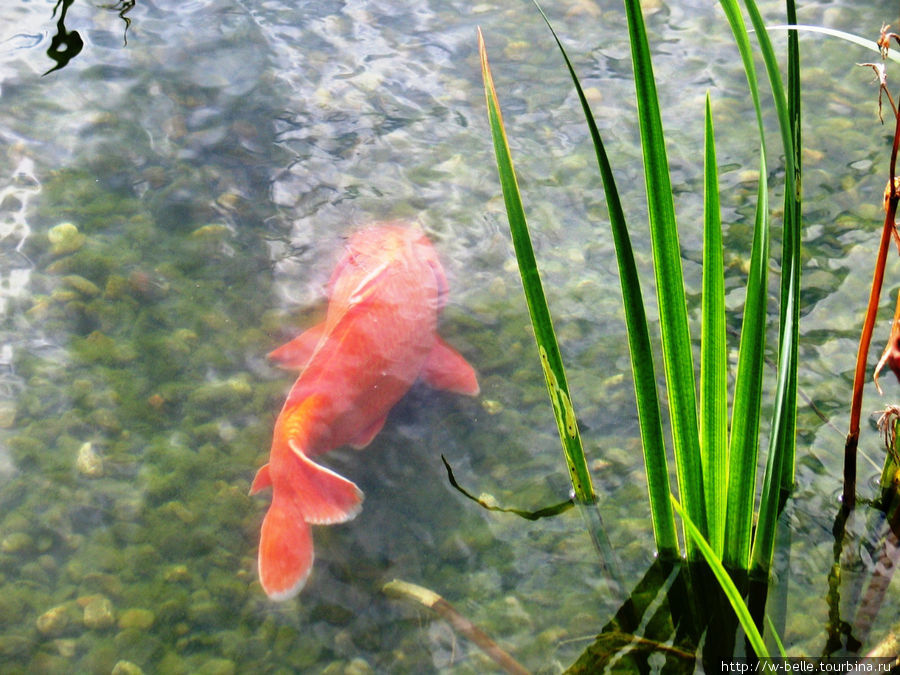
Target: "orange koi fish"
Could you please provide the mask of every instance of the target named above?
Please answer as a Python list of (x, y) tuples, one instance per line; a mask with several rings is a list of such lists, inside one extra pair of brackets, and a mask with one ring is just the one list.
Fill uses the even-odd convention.
[(472, 366), (436, 334), (438, 317), (447, 293), (447, 282), (434, 248), (421, 231), (400, 223), (383, 223), (353, 234), (328, 284), (329, 301), (325, 320), (268, 355), (280, 365), (302, 370), (276, 420), (269, 460), (257, 473), (250, 490), (251, 495), (271, 485), (273, 500), (262, 524), (258, 558), (261, 586), (272, 600), (286, 600), (301, 591), (311, 570), (314, 557), (310, 525), (334, 524), (352, 519), (360, 512), (363, 494), (353, 482), (312, 461), (312, 457), (347, 444), (359, 449), (367, 446), (382, 428), (389, 412), (419, 377), (433, 387), (475, 396), (480, 389)]

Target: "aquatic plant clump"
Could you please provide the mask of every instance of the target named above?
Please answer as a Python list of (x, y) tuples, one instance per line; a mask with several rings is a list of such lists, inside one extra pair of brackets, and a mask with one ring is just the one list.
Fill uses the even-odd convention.
[[(731, 427), (727, 416), (727, 360), (725, 354), (724, 277), (718, 180), (711, 106), (707, 95), (705, 128), (703, 297), (699, 413), (695, 397), (695, 377), (673, 192), (647, 33), (640, 3), (625, 1), (631, 48), (644, 168), (669, 418), (689, 565), (695, 567), (703, 557), (709, 562), (760, 658), (767, 655), (761, 632), (765, 593), (761, 594), (754, 623), (723, 563), (743, 588), (749, 576), (765, 585), (773, 559), (775, 527), (784, 495), (793, 488), (796, 421), (800, 257), (799, 90), (798, 46), (793, 32), (789, 44), (789, 105), (765, 26), (753, 1), (746, 2), (771, 84), (784, 147), (786, 165), (778, 369), (766, 467), (755, 531), (753, 527), (763, 374), (769, 255), (769, 215), (765, 132), (753, 57), (744, 20), (734, 1), (721, 2), (740, 51), (758, 121), (760, 169), (753, 242), (732, 407)], [(574, 68), (546, 15), (538, 8), (554, 36), (577, 92), (591, 134), (606, 195), (617, 256), (641, 428), (653, 526), (659, 557), (671, 568), (678, 557), (666, 457), (648, 324), (630, 237), (610, 163), (589, 105)], [(583, 494), (590, 481), (555, 336), (535, 258), (484, 41), (480, 31), (478, 37), (489, 122), (507, 215), (542, 365), (573, 487), (582, 504), (592, 504), (595, 496)], [(696, 643), (716, 612), (715, 607), (689, 608)], [(599, 513), (589, 526), (604, 564), (615, 557), (600, 536)], [(720, 645), (711, 637), (704, 658), (714, 663), (733, 643), (733, 638)], [(689, 585), (700, 585), (701, 576), (684, 580)], [(789, 0), (787, 10), (792, 21), (795, 9)]]

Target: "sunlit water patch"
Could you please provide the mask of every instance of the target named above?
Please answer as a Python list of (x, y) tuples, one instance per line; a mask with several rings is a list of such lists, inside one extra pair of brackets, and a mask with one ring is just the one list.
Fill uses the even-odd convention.
[[(478, 648), (424, 608), (383, 595), (381, 587), (397, 577), (440, 593), (532, 671), (556, 672), (573, 662), (625, 599), (604, 575), (577, 513), (534, 522), (482, 510), (451, 488), (439, 456), (445, 455), (463, 486), (515, 508), (538, 509), (568, 496), (564, 467), (510, 248), (489, 140), (475, 42), (476, 25), (484, 30), (541, 265), (610, 538), (631, 584), (643, 576), (653, 553), (617, 274), (600, 185), (572, 88), (541, 20), (526, 3), (263, 2), (138, 2), (126, 13), (75, 0), (65, 14), (66, 31), (78, 31), (85, 47), (58, 71), (46, 53), (59, 29), (53, 2), (8, 2), (0, 12), (0, 242), (0, 671), (108, 673), (122, 661), (152, 672), (483, 672), (496, 667)], [(247, 497), (250, 480), (267, 455), (273, 424), (293, 377), (268, 365), (264, 354), (321, 318), (325, 284), (349, 233), (372, 220), (417, 220), (436, 245), (448, 274), (450, 294), (440, 330), (477, 368), (483, 393), (471, 400), (416, 385), (366, 451), (337, 450), (323, 461), (366, 491), (364, 511), (350, 524), (315, 529), (317, 562), (300, 598), (282, 605), (267, 601), (256, 580), (256, 544), (268, 497)], [(785, 519), (795, 544), (772, 589), (787, 607), (786, 645), (797, 654), (823, 650), (843, 433), (859, 321), (878, 235), (887, 144), (875, 117), (875, 91), (853, 63), (873, 57), (805, 36), (806, 245), (800, 386), (832, 423), (801, 409), (797, 494)], [(704, 95), (710, 88), (720, 137), (731, 325), (739, 325), (757, 166), (754, 129), (737, 56), (720, 11), (701, 3), (646, 3), (667, 127), (690, 293), (699, 289), (701, 115)], [(619, 5), (578, 1), (554, 7), (551, 16), (574, 56), (618, 173), (628, 216), (638, 233), (646, 219), (624, 16)], [(872, 33), (895, 10), (801, 7), (801, 21)], [(848, 551), (860, 551), (876, 517), (863, 514), (849, 526)], [(871, 479), (880, 463), (876, 432), (867, 429), (861, 474)], [(876, 642), (897, 618), (887, 602), (869, 638)], [(646, 235), (638, 235), (635, 248), (652, 296)]]

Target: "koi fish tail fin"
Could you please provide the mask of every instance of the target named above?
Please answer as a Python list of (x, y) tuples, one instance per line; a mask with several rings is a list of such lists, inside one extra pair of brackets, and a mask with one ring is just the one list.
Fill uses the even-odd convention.
[(295, 491), (295, 502), (305, 521), (314, 524), (335, 524), (353, 519), (360, 511), (364, 496), (361, 490), (352, 482), (327, 468), (312, 461), (293, 442), (289, 442), (296, 464), (289, 488)]
[(283, 601), (295, 596), (304, 586), (312, 568), (314, 555), (311, 527), (304, 519), (291, 498), (276, 491), (271, 505), (262, 524), (258, 557), (259, 577), (263, 589), (272, 600)]
[(289, 481), (273, 481), (268, 463), (260, 469), (251, 488), (251, 494), (270, 486), (274, 488), (272, 502), (262, 524), (258, 557), (259, 576), (262, 587), (270, 598), (277, 601), (287, 600), (296, 595), (303, 588), (312, 569), (314, 554), (310, 524), (330, 524), (350, 520), (360, 512), (363, 494), (355, 484), (311, 460), (290, 441), (287, 467), (282, 465), (281, 470), (288, 471)]

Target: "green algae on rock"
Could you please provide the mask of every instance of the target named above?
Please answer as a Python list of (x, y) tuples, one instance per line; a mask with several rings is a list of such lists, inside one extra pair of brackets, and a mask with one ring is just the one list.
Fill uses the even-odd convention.
[(47, 237), (50, 244), (50, 250), (53, 255), (59, 256), (74, 252), (80, 249), (84, 244), (86, 240), (86, 236), (80, 232), (74, 224), (66, 222), (55, 226), (47, 232)]
[(100, 595), (84, 599), (83, 608), (83, 622), (86, 627), (93, 630), (103, 630), (112, 627), (115, 623), (115, 611), (111, 600), (105, 596)]

